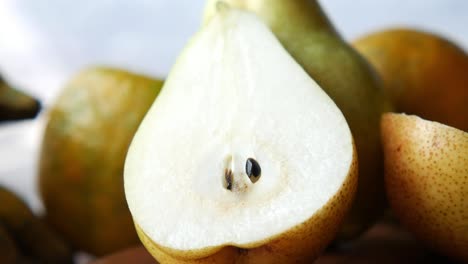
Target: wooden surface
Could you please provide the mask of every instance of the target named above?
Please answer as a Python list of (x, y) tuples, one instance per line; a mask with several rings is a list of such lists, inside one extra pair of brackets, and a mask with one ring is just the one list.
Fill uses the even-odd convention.
[[(456, 263), (427, 249), (410, 234), (397, 225), (392, 223), (379, 223), (354, 242), (344, 245), (336, 246), (332, 246), (325, 252), (323, 256), (319, 257), (314, 264), (375, 264), (392, 264), (396, 263), (401, 264), (415, 264), (422, 263), (426, 264), (449, 263)], [(93, 264), (156, 264), (156, 262), (143, 247), (137, 247), (120, 252), (91, 263)]]

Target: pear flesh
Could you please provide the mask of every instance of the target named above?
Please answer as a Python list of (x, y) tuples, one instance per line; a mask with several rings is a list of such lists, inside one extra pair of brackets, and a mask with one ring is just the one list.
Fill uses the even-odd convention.
[[(127, 155), (125, 170), (125, 190), (128, 204), (141, 238), (151, 253), (163, 263), (191, 263), (188, 259), (205, 258), (227, 247), (250, 249), (283, 239), (288, 245), (280, 249), (290, 253), (289, 261), (304, 260), (324, 248), (334, 236), (344, 215), (351, 205), (357, 181), (357, 165), (353, 141), (349, 128), (341, 112), (326, 94), (289, 55), (267, 27), (253, 14), (222, 6), (215, 17), (193, 38), (178, 59), (158, 97), (138, 129)], [(238, 263), (260, 263), (258, 258), (250, 256), (247, 250), (242, 253), (247, 260)], [(234, 263), (221, 257), (209, 263)], [(175, 261), (179, 257), (188, 262)], [(272, 257), (266, 263), (275, 263)]]

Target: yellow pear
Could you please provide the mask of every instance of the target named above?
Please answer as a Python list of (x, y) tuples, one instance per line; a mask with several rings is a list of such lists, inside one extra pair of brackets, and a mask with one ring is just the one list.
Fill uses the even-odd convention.
[(395, 111), (416, 115), (422, 118), (443, 123), (468, 132), (468, 54), (462, 49), (449, 40), (435, 34), (418, 30), (405, 28), (395, 28), (376, 32), (362, 37), (355, 41), (354, 45), (359, 52), (369, 60), (383, 79), (385, 89), (395, 107)]
[(429, 246), (449, 256), (468, 262), (468, 133), (436, 122), (427, 121), (416, 116), (410, 116), (402, 114), (385, 114), (381, 122), (383, 143), (385, 159), (385, 178), (388, 197), (391, 205), (396, 215), (405, 226)]

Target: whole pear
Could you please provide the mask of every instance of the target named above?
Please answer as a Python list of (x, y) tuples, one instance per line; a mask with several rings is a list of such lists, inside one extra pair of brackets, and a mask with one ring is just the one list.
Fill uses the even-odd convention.
[(92, 67), (79, 72), (66, 86), (48, 113), (48, 121), (42, 144), (39, 173), (39, 187), (46, 211), (46, 220), (76, 248), (98, 256), (103, 255), (137, 244), (138, 240), (124, 195), (123, 184), (123, 166), (128, 147), (138, 126), (159, 92), (162, 85), (162, 81), (118, 69), (102, 67)]
[(468, 262), (468, 133), (436, 122), (427, 121), (416, 116), (409, 116), (402, 114), (385, 114), (382, 119), (382, 135), (385, 158), (385, 183), (390, 204), (395, 214), (400, 221), (421, 240), (431, 247), (446, 255)]
[(371, 33), (353, 42), (356, 49), (368, 59), (379, 73), (384, 82), (384, 88), (395, 107), (395, 111), (416, 115), (426, 119), (439, 122), (468, 132), (468, 54), (453, 42), (439, 35), (414, 29), (404, 28), (395, 28)]
[[(383, 161), (381, 152), (379, 124), (381, 114), (390, 107), (384, 96), (382, 85), (371, 66), (349, 45), (340, 36), (316, 0), (309, 1), (305, 0), (225, 0), (232, 6), (245, 9), (253, 12), (263, 19), (286, 49), (294, 58), (334, 101), (343, 113), (350, 127), (354, 137), (357, 149), (359, 162), (359, 181), (356, 199), (339, 235), (343, 239), (354, 237), (369, 227), (383, 211), (385, 203), (385, 196), (383, 180)], [(209, 20), (215, 12), (216, 0), (208, 0), (205, 12), (205, 21)]]

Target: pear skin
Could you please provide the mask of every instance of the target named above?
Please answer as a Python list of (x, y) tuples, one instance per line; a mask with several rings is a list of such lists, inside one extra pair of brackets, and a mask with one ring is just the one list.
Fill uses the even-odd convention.
[(436, 122), (427, 121), (415, 116), (409, 116), (402, 114), (384, 114), (382, 121), (382, 135), (385, 158), (385, 179), (388, 198), (396, 216), (403, 224), (421, 240), (434, 249), (442, 253), (468, 263), (468, 133)]

